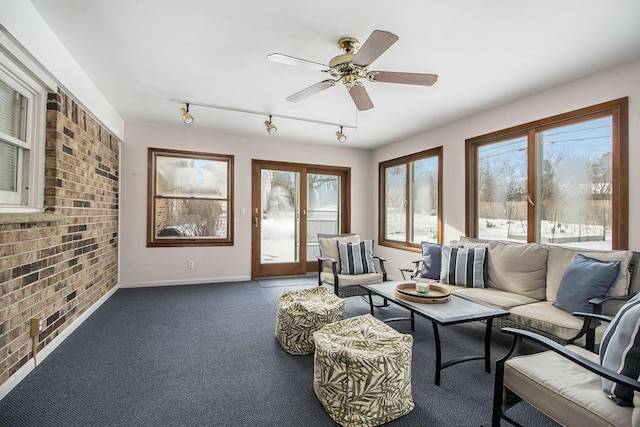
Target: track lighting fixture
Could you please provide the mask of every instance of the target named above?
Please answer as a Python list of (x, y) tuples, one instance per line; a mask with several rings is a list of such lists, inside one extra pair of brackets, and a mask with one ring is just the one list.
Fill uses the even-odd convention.
[(335, 132), (340, 142), (346, 142), (346, 137), (342, 132), (343, 128), (352, 129), (357, 129), (357, 125), (343, 124), (302, 117), (291, 116), (280, 114), (273, 114), (267, 111), (252, 110), (227, 106), (196, 102), (189, 102), (185, 99), (171, 99), (171, 101), (187, 106), (180, 109), (183, 121), (187, 124), (192, 123), (194, 119), (189, 112), (190, 105), (196, 105), (200, 107), (257, 115), (263, 116), (268, 116), (269, 120), (264, 122), (268, 133), (273, 134), (277, 132), (277, 128), (272, 122), (272, 117), (288, 120), (292, 120), (336, 127), (340, 127), (340, 132)]
[(194, 119), (190, 113), (189, 112), (189, 103), (186, 103), (186, 109), (184, 108), (180, 108), (182, 119), (185, 124), (190, 124), (192, 123)]
[(276, 126), (272, 124), (272, 115), (269, 115), (269, 120), (264, 122), (267, 129), (267, 132), (270, 134), (274, 134), (277, 132), (277, 128)]

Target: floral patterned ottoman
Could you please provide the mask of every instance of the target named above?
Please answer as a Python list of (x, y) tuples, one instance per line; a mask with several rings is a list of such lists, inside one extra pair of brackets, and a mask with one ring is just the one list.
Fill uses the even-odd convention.
[(323, 286), (313, 288), (290, 291), (284, 291), (278, 301), (275, 335), (281, 346), (284, 350), (291, 354), (301, 355), (313, 353), (315, 348), (313, 337), (313, 333), (327, 324), (343, 319), (345, 302)]
[(411, 335), (399, 333), (381, 321), (368, 314), (347, 319), (327, 325), (314, 334), (316, 349), (314, 359), (314, 390), (319, 400), (333, 420), (345, 427), (377, 426), (408, 414), (414, 407), (411, 391), (411, 363), (413, 339)]

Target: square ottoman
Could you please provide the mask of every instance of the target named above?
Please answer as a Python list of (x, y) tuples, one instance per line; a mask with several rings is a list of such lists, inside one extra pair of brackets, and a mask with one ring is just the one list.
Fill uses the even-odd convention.
[(283, 292), (278, 301), (275, 335), (282, 348), (290, 354), (301, 355), (313, 353), (315, 348), (314, 344), (313, 333), (327, 324), (343, 319), (345, 302), (323, 286), (305, 289)]
[(362, 316), (354, 317), (330, 324), (317, 331), (314, 335), (316, 349), (314, 359), (314, 390), (318, 398), (331, 418), (342, 426), (349, 427), (377, 426), (393, 420), (409, 413), (414, 407), (411, 391), (411, 364), (413, 339), (411, 335), (399, 333), (381, 321), (368, 314)]

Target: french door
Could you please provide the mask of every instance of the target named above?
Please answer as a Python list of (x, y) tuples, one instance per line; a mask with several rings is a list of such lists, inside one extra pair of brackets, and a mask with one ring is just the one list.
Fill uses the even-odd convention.
[(350, 180), (350, 168), (253, 160), (252, 177), (252, 278), (301, 274), (317, 270), (318, 243), (317, 238), (318, 234), (334, 234), (347, 232), (350, 228), (349, 196)]

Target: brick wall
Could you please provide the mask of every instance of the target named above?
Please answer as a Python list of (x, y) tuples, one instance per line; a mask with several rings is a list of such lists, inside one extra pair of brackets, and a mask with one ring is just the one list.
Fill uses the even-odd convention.
[(47, 106), (47, 121), (45, 175), (45, 210), (59, 214), (62, 220), (49, 222), (25, 222), (0, 225), (0, 385), (32, 358), (32, 347), (29, 329), (30, 318), (44, 319), (43, 329), (38, 338), (39, 351), (99, 299), (117, 284), (119, 141), (101, 126), (64, 92), (49, 95)]

